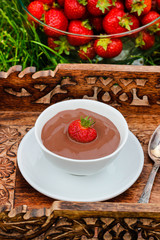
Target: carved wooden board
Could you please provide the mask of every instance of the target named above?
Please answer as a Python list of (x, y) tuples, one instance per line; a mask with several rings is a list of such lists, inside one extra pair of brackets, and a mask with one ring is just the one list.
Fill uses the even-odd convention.
[(1, 98), (0, 106), (2, 110), (22, 110), (20, 111), (32, 110), (41, 111), (50, 104), (67, 99), (78, 98), (86, 98), (98, 100), (114, 106), (122, 111), (127, 108), (128, 111), (133, 112), (133, 111), (140, 112), (138, 111), (149, 113), (147, 112), (159, 111), (160, 101), (160, 74), (159, 67), (155, 66), (156, 67), (129, 66), (85, 64), (62, 64), (57, 67), (54, 72), (50, 70), (46, 71), (35, 72), (35, 68), (31, 67), (20, 72), (21, 68), (20, 66), (15, 66), (6, 73), (1, 72), (0, 76), (1, 80), (0, 86)]
[[(160, 67), (124, 66), (85, 64), (62, 64), (57, 67), (55, 71), (43, 71), (37, 72), (33, 66), (23, 70), (21, 66), (14, 66), (7, 72), (0, 72), (0, 94), (1, 98), (0, 105), (0, 216), (0, 239), (77, 239), (134, 239), (160, 239), (160, 179), (158, 175), (155, 180), (149, 204), (139, 204), (137, 203), (145, 185), (153, 165), (147, 154), (147, 147), (149, 139), (153, 131), (160, 123)], [(22, 138), (33, 126), (40, 112), (51, 104), (60, 101), (75, 98), (88, 98), (104, 102), (113, 106), (123, 113), (128, 123), (130, 130), (134, 133), (141, 143), (144, 151), (145, 159), (145, 164), (141, 175), (132, 187), (118, 197), (102, 203), (72, 203), (57, 201), (47, 197), (38, 192), (29, 185), (21, 175), (17, 166), (17, 148)]]

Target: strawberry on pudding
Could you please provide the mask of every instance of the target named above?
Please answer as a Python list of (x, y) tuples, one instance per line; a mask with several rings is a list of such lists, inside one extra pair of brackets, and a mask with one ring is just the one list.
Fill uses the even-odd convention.
[(74, 140), (78, 142), (85, 143), (93, 141), (97, 136), (97, 132), (96, 131), (93, 127), (94, 123), (95, 123), (92, 119), (87, 116), (87, 117), (79, 119), (74, 121), (69, 125), (68, 132), (70, 137)]
[(84, 109), (79, 108), (74, 110), (65, 110), (60, 112), (53, 117), (44, 125), (42, 130), (41, 137), (43, 144), (47, 149), (56, 154), (62, 156), (72, 159), (83, 160), (91, 159), (95, 159), (103, 157), (112, 153), (118, 148), (120, 141), (120, 134), (116, 127), (110, 120), (103, 116), (97, 113)]

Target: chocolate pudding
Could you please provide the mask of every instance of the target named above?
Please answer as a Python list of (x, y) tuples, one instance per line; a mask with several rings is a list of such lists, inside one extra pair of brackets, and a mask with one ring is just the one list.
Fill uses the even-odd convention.
[[(58, 155), (73, 159), (83, 160), (100, 158), (110, 154), (114, 152), (117, 148), (120, 142), (120, 136), (119, 132), (115, 126), (110, 120), (103, 116), (94, 112), (84, 109), (80, 109), (73, 110), (68, 110), (62, 111), (49, 120), (44, 126), (42, 130), (41, 138), (44, 146), (49, 150)], [(80, 143), (73, 140), (69, 137), (68, 132), (68, 127), (72, 121), (79, 119), (87, 116), (91, 117), (95, 122), (94, 127), (97, 131), (97, 135), (96, 139), (91, 142), (87, 143)]]

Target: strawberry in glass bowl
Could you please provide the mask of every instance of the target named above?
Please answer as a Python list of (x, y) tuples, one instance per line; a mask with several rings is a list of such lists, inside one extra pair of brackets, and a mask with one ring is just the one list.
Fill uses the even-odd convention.
[(38, 32), (40, 38), (52, 56), (62, 56), (64, 61), (72, 63), (77, 62), (106, 63), (123, 63), (130, 64), (134, 62), (134, 60), (146, 55), (147, 50), (151, 54), (158, 47), (160, 35), (160, 3), (156, 0), (102, 0), (23, 0), (19, 0), (23, 9), (24, 9), (27, 14), (27, 20)]

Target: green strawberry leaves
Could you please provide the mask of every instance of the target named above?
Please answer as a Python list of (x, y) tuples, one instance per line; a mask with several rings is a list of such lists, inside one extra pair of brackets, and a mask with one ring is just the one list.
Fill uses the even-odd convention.
[(89, 47), (90, 48), (92, 46), (90, 41), (88, 44), (80, 46), (80, 50), (83, 50), (86, 54)]
[(148, 31), (152, 34), (154, 34), (159, 31), (160, 31), (160, 23), (157, 23), (153, 25), (149, 27), (148, 26)]
[(70, 50), (75, 50), (75, 47), (69, 44), (68, 40), (67, 40), (66, 36), (60, 36), (59, 39), (54, 41), (54, 43), (58, 45), (59, 46), (55, 47), (55, 50), (57, 50), (59, 54), (66, 53), (64, 54), (68, 55), (70, 54)]
[(144, 42), (142, 33), (140, 31), (139, 35), (135, 40), (135, 46), (137, 47), (141, 47), (145, 45), (145, 42)]
[(104, 1), (106, 0), (98, 0), (97, 3), (96, 7), (100, 9), (104, 15), (106, 9), (109, 10), (109, 8), (111, 5), (108, 0)]
[(131, 27), (129, 26), (133, 25), (133, 22), (132, 22), (130, 17), (127, 17), (125, 14), (125, 16), (118, 19), (120, 20), (119, 23), (120, 26), (125, 28), (130, 31), (131, 29)]
[(88, 19), (87, 19), (82, 22), (82, 26), (90, 30), (93, 28), (91, 26)]
[(112, 42), (110, 38), (102, 38), (98, 40), (97, 46), (102, 46), (105, 51), (107, 50), (108, 44), (110, 44)]
[(87, 5), (87, 1), (85, 0), (78, 0), (78, 2), (84, 6), (86, 6)]
[(134, 0), (132, 6), (131, 13), (135, 13), (136, 12), (139, 17), (141, 15), (143, 11), (147, 6), (144, 2), (144, 0), (140, 1), (142, 0)]
[(87, 128), (91, 127), (95, 122), (95, 121), (87, 116), (88, 117), (82, 118), (81, 116), (80, 120), (81, 118), (81, 126)]

